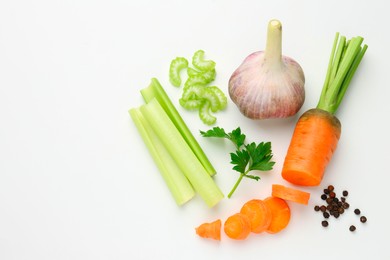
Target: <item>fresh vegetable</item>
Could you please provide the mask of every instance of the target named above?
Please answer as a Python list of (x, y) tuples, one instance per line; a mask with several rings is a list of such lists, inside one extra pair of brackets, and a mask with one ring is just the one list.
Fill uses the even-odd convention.
[(224, 231), (227, 236), (232, 239), (238, 240), (242, 240), (246, 239), (249, 235), (251, 231), (251, 224), (249, 219), (248, 216), (240, 213), (235, 213), (235, 214), (228, 217), (224, 224)]
[(224, 129), (219, 127), (215, 127), (205, 132), (200, 130), (201, 135), (204, 137), (210, 137), (225, 138), (231, 141), (235, 145), (236, 149), (235, 153), (230, 153), (231, 159), (231, 164), (235, 165), (232, 169), (240, 173), (240, 175), (237, 181), (228, 195), (228, 199), (232, 196), (238, 186), (244, 177), (252, 179), (258, 181), (261, 177), (249, 174), (252, 171), (269, 171), (273, 169), (275, 162), (271, 161), (273, 155), (270, 142), (262, 142), (258, 144), (254, 142), (249, 144), (245, 144), (245, 140), (246, 136), (241, 133), (241, 129), (239, 127), (231, 132), (227, 134)]
[(296, 61), (289, 57), (282, 55), (282, 24), (277, 20), (271, 20), (268, 25), (267, 40), (265, 51), (258, 51), (250, 54), (234, 72), (229, 81), (229, 94), (231, 99), (237, 106), (242, 114), (249, 118), (254, 119), (283, 118), (295, 115), (299, 111), (303, 104), (305, 99), (305, 91), (304, 86), (305, 80), (304, 73), (300, 65)]
[(318, 186), (322, 181), (325, 170), (335, 151), (341, 134), (341, 124), (339, 120), (335, 115), (354, 74), (364, 55), (367, 49), (367, 45), (362, 46), (363, 38), (359, 36), (354, 37), (347, 41), (345, 36), (339, 37), (339, 33), (336, 33), (325, 80), (321, 95), (317, 107), (309, 110), (302, 114), (297, 123), (286, 155), (282, 171), (282, 177), (293, 184), (307, 186)]
[(163, 144), (157, 136), (153, 130), (149, 123), (144, 117), (139, 108), (132, 108), (129, 112), (144, 142), (148, 148), (150, 153), (161, 173), (161, 174), (177, 204), (180, 206), (192, 199), (195, 195), (195, 192), (190, 183), (183, 173), (179, 168), (176, 163), (170, 155)]
[(207, 205), (211, 207), (217, 204), (224, 196), (218, 187), (199, 161), (183, 138), (180, 133), (165, 113), (158, 101), (155, 99), (140, 108), (141, 112), (150, 123), (151, 126), (166, 148), (190, 182), (198, 194), (203, 198)]
[(267, 229), (271, 223), (272, 215), (271, 211), (264, 201), (259, 199), (253, 199), (251, 200), (246, 202), (242, 207), (240, 211), (240, 213), (245, 215), (249, 218), (251, 225), (251, 232), (256, 233), (261, 233)]
[(199, 226), (196, 229), (196, 234), (203, 238), (208, 238), (220, 241), (221, 239), (221, 231), (222, 221), (219, 219), (209, 223), (203, 223)]
[(178, 57), (171, 61), (169, 72), (169, 77), (170, 81), (173, 86), (180, 87), (182, 80), (181, 82), (180, 72), (184, 69), (188, 67), (188, 60), (183, 57)]
[(204, 59), (205, 53), (203, 50), (199, 50), (195, 52), (192, 59), (192, 63), (194, 67), (201, 71), (208, 72), (206, 71), (211, 71), (215, 69), (216, 64), (214, 61), (210, 60), (206, 60)]
[[(266, 233), (273, 234), (277, 233), (285, 229), (290, 221), (291, 214), (290, 209), (287, 203), (284, 199), (272, 196), (270, 196), (263, 200), (257, 199), (252, 199), (244, 203), (239, 212), (231, 215), (224, 221), (224, 232), (229, 238), (237, 240), (244, 240), (252, 233), (259, 234), (265, 231)], [(205, 238), (215, 237), (220, 241), (219, 227), (218, 220), (211, 223), (205, 222), (195, 229), (198, 235)]]
[[(160, 169), (171, 169), (164, 163), (174, 162), (183, 173), (195, 191), (201, 196), (208, 206), (212, 207), (218, 203), (224, 196), (207, 171), (186, 140), (191, 140), (185, 131), (186, 125), (171, 102), (163, 89), (156, 79), (153, 79), (151, 85), (147, 88), (141, 91), (146, 103), (138, 108), (130, 109), (130, 113), (141, 134), (152, 152), (152, 156), (156, 161)], [(182, 184), (169, 178), (171, 173), (162, 175), (168, 178), (168, 186), (174, 186), (174, 183)], [(162, 145), (169, 154), (169, 155), (163, 153)], [(179, 197), (180, 204), (184, 198)], [(189, 191), (180, 186), (179, 190), (183, 189)], [(168, 156), (173, 157), (170, 160)], [(154, 142), (157, 138), (158, 142)]]
[(272, 217), (271, 222), (266, 231), (267, 232), (271, 234), (274, 234), (279, 232), (286, 228), (290, 220), (291, 214), (290, 208), (289, 207), (285, 200), (275, 197), (271, 196), (264, 199), (264, 201), (271, 211)]
[(216, 171), (210, 161), (182, 118), (158, 80), (156, 78), (152, 78), (149, 86), (141, 90), (141, 94), (146, 104), (155, 98), (160, 104), (163, 108), (165, 112), (169, 117), (181, 134), (191, 148), (193, 152), (197, 157), (204, 167), (208, 173), (212, 176), (216, 173)]
[(198, 110), (199, 116), (203, 123), (210, 125), (215, 124), (217, 118), (212, 114), (224, 109), (227, 105), (227, 99), (224, 93), (216, 86), (209, 86), (208, 84), (214, 81), (216, 74), (215, 68), (216, 64), (213, 60), (204, 60), (205, 51), (199, 50), (193, 54), (192, 62), (193, 68), (189, 67), (188, 62), (184, 57), (178, 57), (171, 61), (169, 76), (172, 85), (177, 86), (181, 85), (180, 71), (185, 68), (187, 72), (188, 77), (184, 84), (182, 96), (179, 100), (180, 105), (187, 110)]
[(296, 189), (278, 184), (273, 184), (272, 187), (272, 196), (280, 198), (286, 200), (291, 201), (302, 204), (307, 205), (310, 198), (310, 193)]

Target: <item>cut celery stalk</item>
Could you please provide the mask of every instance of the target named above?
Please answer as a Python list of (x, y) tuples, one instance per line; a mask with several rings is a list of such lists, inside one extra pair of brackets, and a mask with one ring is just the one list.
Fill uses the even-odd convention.
[(151, 83), (148, 87), (141, 90), (141, 94), (146, 102), (147, 103), (156, 98), (178, 130), (191, 148), (193, 152), (197, 157), (203, 166), (212, 177), (216, 172), (214, 168), (192, 133), (187, 126), (177, 110), (169, 98), (167, 94), (159, 82), (156, 78), (152, 78)]
[(143, 114), (166, 148), (190, 182), (198, 194), (199, 194), (209, 207), (215, 206), (219, 201), (223, 199), (224, 195), (214, 181), (194, 154), (189, 146), (160, 104), (157, 99), (152, 99), (146, 104), (141, 106), (140, 109)]
[(199, 70), (204, 71), (209, 71), (215, 69), (216, 64), (214, 61), (210, 60), (205, 60), (204, 57), (205, 52), (203, 50), (199, 50), (195, 52), (193, 56), (192, 61), (193, 66)]
[(194, 69), (190, 67), (187, 68), (187, 73), (189, 78), (194, 77), (201, 77), (204, 79), (204, 83), (206, 84), (211, 82), (215, 79), (216, 75), (216, 70), (214, 69), (207, 71), (199, 71)]
[(158, 137), (142, 114), (139, 108), (131, 108), (129, 113), (139, 132), (151, 155), (169, 189), (177, 204), (180, 206), (191, 200), (195, 196), (195, 192), (190, 183), (166, 149)]
[(222, 91), (222, 90), (215, 86), (210, 86), (206, 88), (208, 88), (214, 92), (214, 93), (217, 97), (219, 101), (220, 105), (219, 110), (222, 110), (226, 108), (227, 104), (227, 98), (223, 92)]
[(202, 85), (204, 86), (208, 84), (209, 83), (207, 79), (201, 74), (194, 76), (188, 78), (185, 83), (184, 86), (184, 88), (187, 88), (194, 85)]
[(199, 99), (186, 99), (180, 98), (179, 100), (179, 104), (184, 108), (188, 110), (198, 110), (201, 106), (203, 102), (203, 100)]
[(204, 99), (210, 102), (210, 108), (212, 112), (216, 112), (216, 111), (220, 110), (221, 106), (218, 96), (215, 94), (213, 90), (207, 87), (204, 87), (203, 89), (204, 91), (200, 93), (200, 98)]
[(181, 70), (187, 68), (188, 66), (188, 60), (183, 57), (178, 57), (171, 61), (169, 72), (169, 79), (173, 86), (180, 87), (182, 81), (180, 75)]
[(183, 89), (182, 98), (183, 100), (198, 99), (202, 96), (204, 91), (204, 87), (200, 85), (191, 85)]
[(187, 73), (188, 77), (191, 77), (198, 76), (204, 73), (205, 72), (199, 71), (190, 67), (187, 68)]
[(210, 106), (211, 106), (209, 101), (208, 100), (204, 100), (202, 104), (199, 109), (199, 116), (203, 123), (208, 124), (206, 125), (211, 125), (215, 123), (216, 121), (216, 117), (211, 114), (210, 111)]
[(213, 70), (206, 71), (202, 73), (202, 75), (205, 79), (207, 83), (209, 83), (215, 80), (216, 76), (216, 71), (215, 69), (211, 69)]

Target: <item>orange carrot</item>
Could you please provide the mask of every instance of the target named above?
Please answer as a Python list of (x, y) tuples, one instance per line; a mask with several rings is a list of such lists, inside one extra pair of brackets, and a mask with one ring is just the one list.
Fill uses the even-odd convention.
[(239, 213), (237, 213), (227, 218), (224, 224), (224, 231), (228, 237), (238, 240), (243, 240), (248, 237), (251, 231), (251, 224), (249, 219), (246, 215)]
[(214, 239), (220, 241), (221, 239), (221, 221), (222, 220), (218, 219), (214, 221), (209, 223), (204, 223), (197, 227), (196, 230), (196, 234), (203, 238), (209, 238)]
[(288, 181), (294, 184), (306, 186), (315, 186), (319, 185), (323, 177), (324, 172), (336, 148), (341, 132), (341, 125), (338, 119), (330, 113), (320, 109), (312, 109), (305, 112), (299, 119), (296, 125), (290, 145), (287, 152), (282, 171), (282, 177)]
[(249, 218), (251, 225), (251, 232), (256, 233), (260, 233), (266, 230), (270, 224), (271, 223), (272, 215), (271, 211), (268, 207), (263, 200), (257, 199), (253, 199), (251, 200), (246, 202), (242, 207), (240, 211), (240, 213), (245, 215)]
[(355, 72), (367, 49), (367, 45), (362, 46), (363, 38), (358, 36), (346, 41), (345, 36), (340, 36), (337, 32), (334, 42), (332, 50), (327, 73), (319, 101), (316, 108), (311, 109), (305, 112), (299, 119), (296, 125), (285, 159), (282, 171), (282, 177), (288, 181), (294, 184), (306, 186), (318, 186), (321, 182), (326, 168), (337, 146), (341, 131), (341, 125), (339, 119), (334, 115), (340, 104)]
[(272, 196), (291, 201), (306, 205), (307, 205), (310, 198), (310, 193), (292, 188), (277, 184), (273, 184), (275, 185), (272, 185)]
[(289, 223), (291, 214), (290, 209), (288, 205), (285, 200), (275, 197), (271, 196), (264, 199), (264, 201), (269, 208), (270, 208), (272, 216), (271, 222), (267, 229), (266, 230), (267, 233), (274, 234), (279, 232), (283, 230), (288, 224)]

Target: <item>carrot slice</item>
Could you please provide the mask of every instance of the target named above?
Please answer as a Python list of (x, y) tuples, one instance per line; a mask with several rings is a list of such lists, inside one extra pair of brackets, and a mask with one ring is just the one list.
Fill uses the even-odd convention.
[(267, 205), (263, 200), (257, 199), (253, 199), (251, 200), (246, 202), (242, 207), (240, 211), (240, 213), (245, 215), (249, 218), (251, 225), (251, 232), (256, 233), (260, 233), (266, 230), (270, 224), (271, 223), (272, 215), (271, 211)]
[(209, 223), (204, 223), (197, 227), (196, 230), (196, 234), (203, 238), (207, 238), (214, 239), (220, 241), (221, 239), (221, 221), (222, 220), (218, 219), (214, 221)]
[(270, 209), (272, 214), (272, 219), (270, 224), (266, 230), (266, 232), (272, 234), (277, 233), (283, 230), (288, 224), (289, 223), (291, 214), (290, 209), (286, 201), (280, 198), (271, 196), (263, 200)]
[(304, 186), (318, 186), (321, 182), (326, 168), (337, 146), (341, 132), (341, 125), (337, 117), (326, 111), (319, 109), (311, 109), (302, 114), (296, 125), (285, 159), (282, 171), (282, 177), (291, 183)]
[(243, 240), (247, 238), (251, 231), (250, 222), (249, 218), (245, 215), (240, 213), (237, 213), (227, 218), (224, 224), (224, 231), (228, 237), (238, 240)]
[(296, 189), (277, 184), (273, 184), (275, 185), (272, 185), (272, 196), (302, 204), (307, 205), (310, 198), (310, 193)]

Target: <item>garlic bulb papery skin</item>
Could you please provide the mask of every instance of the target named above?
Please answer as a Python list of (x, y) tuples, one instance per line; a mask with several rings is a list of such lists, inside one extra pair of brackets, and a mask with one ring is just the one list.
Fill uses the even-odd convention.
[(267, 42), (265, 51), (258, 51), (250, 54), (234, 72), (230, 78), (229, 83), (229, 94), (231, 99), (237, 106), (242, 114), (249, 118), (255, 119), (283, 118), (293, 116), (299, 111), (303, 104), (305, 99), (305, 78), (304, 73), (300, 65), (294, 59), (281, 55), (282, 31), (282, 27), (280, 21), (276, 20), (271, 20), (268, 25)]

